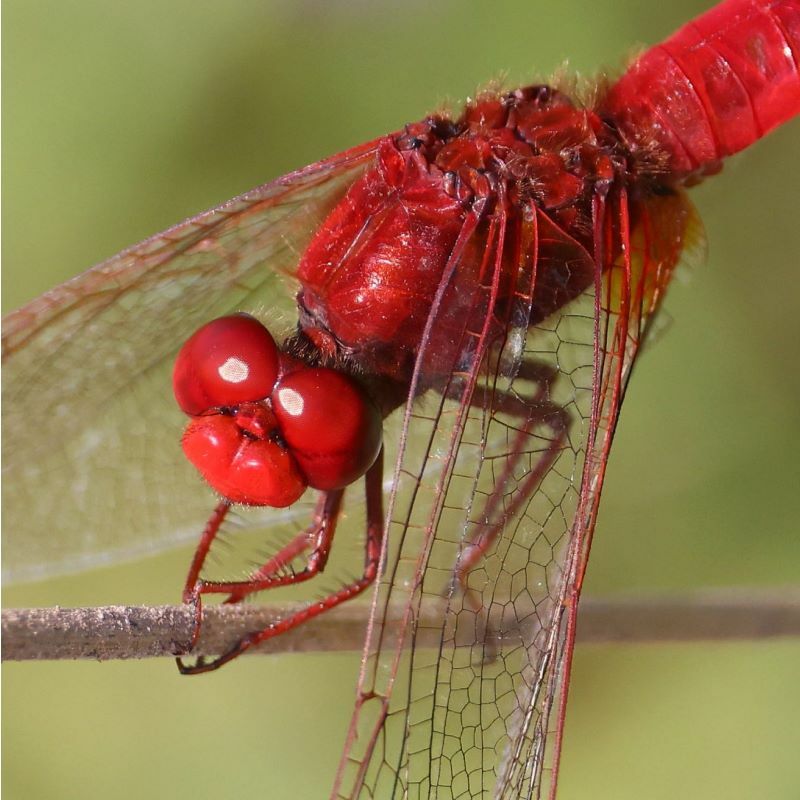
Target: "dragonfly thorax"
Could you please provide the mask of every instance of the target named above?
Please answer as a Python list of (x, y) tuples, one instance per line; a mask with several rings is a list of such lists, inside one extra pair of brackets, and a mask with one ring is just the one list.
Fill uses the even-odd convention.
[[(297, 273), (302, 286), (298, 297), (303, 331), (327, 358), (352, 357), (364, 371), (404, 380), (408, 378), (430, 309), (440, 291), (446, 293), (447, 313), (440, 316), (434, 350), (442, 353), (442, 370), (449, 369), (452, 348), (458, 345), (446, 319), (484, 313), (475, 296), (494, 260), (509, 272), (511, 285), (519, 256), (514, 249), (524, 227), (533, 221), (542, 234), (533, 245), (543, 266), (539, 280), (541, 298), (534, 303), (533, 318), (544, 318), (585, 289), (591, 279), (592, 198), (607, 195), (624, 174), (624, 156), (614, 132), (593, 111), (574, 105), (564, 94), (545, 86), (535, 86), (500, 95), (483, 96), (466, 106), (460, 118), (430, 117), (380, 141), (374, 162), (350, 188), (317, 231), (300, 260)], [(456, 267), (452, 291), (441, 286), (449, 264)], [(549, 265), (571, 263), (570, 271), (559, 275)]]

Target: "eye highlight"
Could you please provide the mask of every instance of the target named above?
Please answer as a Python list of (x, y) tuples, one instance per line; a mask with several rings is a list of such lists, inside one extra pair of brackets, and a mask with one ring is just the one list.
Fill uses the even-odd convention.
[(279, 375), (279, 352), (273, 337), (259, 321), (247, 314), (236, 314), (213, 320), (196, 331), (185, 343), (179, 352), (173, 372), (173, 389), (178, 404), (184, 412), (190, 415), (200, 414), (216, 408), (261, 400), (269, 395)]

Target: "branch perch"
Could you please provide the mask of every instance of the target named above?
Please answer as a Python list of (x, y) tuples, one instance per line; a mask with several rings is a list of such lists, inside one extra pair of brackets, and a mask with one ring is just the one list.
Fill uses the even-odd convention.
[[(699, 593), (694, 595), (609, 598), (585, 598), (581, 603), (577, 637), (581, 644), (621, 642), (634, 643), (753, 640), (800, 635), (800, 589), (767, 592), (741, 589)], [(184, 606), (162, 606), (148, 607), (108, 606), (93, 608), (6, 609), (2, 613), (3, 660), (90, 659), (104, 660), (169, 656), (184, 653), (192, 631), (192, 612)], [(363, 641), (366, 606), (352, 604), (342, 606), (264, 644), (254, 652), (275, 653), (360, 651)], [(194, 655), (222, 653), (248, 632), (263, 628), (292, 611), (292, 606), (205, 606), (202, 636)], [(442, 615), (431, 612), (429, 619), (421, 618), (416, 646), (438, 645)], [(468, 645), (473, 639), (468, 631), (456, 633), (458, 643)], [(505, 631), (501, 637), (515, 637), (515, 631)], [(389, 619), (388, 625), (397, 624), (399, 615)]]

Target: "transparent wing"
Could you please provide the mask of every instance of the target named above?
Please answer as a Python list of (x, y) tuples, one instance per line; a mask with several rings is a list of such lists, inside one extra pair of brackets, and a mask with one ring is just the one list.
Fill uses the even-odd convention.
[[(178, 440), (184, 422), (171, 397), (170, 363), (182, 342), (204, 321), (234, 310), (247, 310), (269, 323), (277, 336), (296, 323), (292, 271), (311, 234), (373, 155), (374, 141), (276, 180), (184, 222), (121, 253), (8, 315), (3, 321), (3, 442), (4, 576), (24, 581), (146, 554), (198, 535), (215, 500), (182, 456)], [(263, 515), (248, 515), (249, 524), (264, 520)]]
[[(545, 796), (556, 772), (562, 715), (558, 710), (567, 685), (572, 636), (567, 622), (580, 588), (610, 443), (628, 375), (648, 320), (657, 307), (693, 218), (682, 197), (672, 196), (631, 204), (623, 193), (607, 206), (597, 201), (593, 256), (538, 211), (515, 236), (489, 233), (486, 250), (509, 249), (516, 268), (511, 287), (497, 292), (502, 258), (493, 257), (494, 277), (472, 285), (472, 315), (463, 314), (459, 356), (445, 382), (406, 407), (389, 507), (387, 568), (374, 597), (356, 707), (333, 795), (339, 797), (521, 798)], [(585, 289), (572, 301), (537, 322), (537, 309), (548, 308), (555, 274), (581, 277)], [(431, 352), (429, 335), (418, 355), (418, 373), (441, 356)], [(432, 310), (431, 326), (454, 326), (443, 305)], [(460, 589), (457, 573), (465, 572), (466, 592)]]

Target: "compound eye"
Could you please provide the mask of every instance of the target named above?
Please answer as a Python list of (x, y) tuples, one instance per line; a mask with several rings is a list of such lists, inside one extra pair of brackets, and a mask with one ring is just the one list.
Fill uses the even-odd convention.
[(323, 490), (343, 488), (365, 473), (375, 460), (381, 448), (382, 426), (380, 413), (356, 382), (346, 375), (328, 368), (310, 368), (297, 370), (284, 376), (272, 391), (272, 408), (283, 438), (311, 486)]
[(279, 374), (279, 352), (273, 337), (259, 321), (247, 314), (236, 314), (213, 320), (197, 330), (183, 345), (177, 357), (173, 372), (173, 391), (179, 406), (187, 415), (198, 415), (214, 408), (234, 406), (244, 402), (253, 402), (266, 398), (274, 386)]

